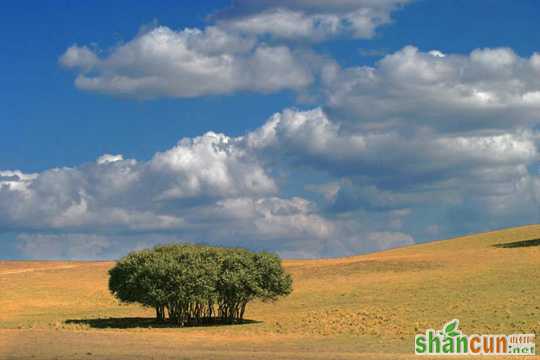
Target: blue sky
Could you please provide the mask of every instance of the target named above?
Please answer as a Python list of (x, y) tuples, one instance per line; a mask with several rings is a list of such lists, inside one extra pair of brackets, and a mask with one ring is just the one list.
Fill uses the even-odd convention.
[(540, 101), (540, 60), (536, 60), (539, 6), (535, 1), (384, 0), (290, 1), (235, 1), (162, 2), (20, 2), (4, 6), (0, 16), (2, 95), (0, 111), (0, 258), (114, 258), (134, 248), (172, 241), (205, 242), (279, 251), (284, 256), (306, 257), (347, 255), (489, 229), (537, 221), (537, 105)]

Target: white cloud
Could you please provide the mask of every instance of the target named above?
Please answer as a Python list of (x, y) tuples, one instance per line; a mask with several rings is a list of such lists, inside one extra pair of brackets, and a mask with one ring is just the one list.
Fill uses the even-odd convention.
[(368, 39), (374, 36), (377, 28), (391, 21), (391, 12), (410, 1), (406, 0), (367, 1), (363, 0), (322, 2), (314, 1), (264, 1), (252, 2), (240, 0), (234, 2), (233, 6), (218, 16), (218, 25), (224, 28), (244, 33), (260, 35), (270, 35), (279, 39), (289, 39), (319, 41), (338, 36), (348, 36)]
[(24, 174), (20, 172), (2, 172), (0, 179), (0, 223), (5, 222), (12, 228), (29, 229), (91, 229), (95, 227), (107, 229), (158, 230), (182, 228), (185, 224), (182, 215), (162, 210), (169, 202), (180, 201), (201, 202), (213, 198), (217, 199), (240, 195), (256, 196), (275, 193), (277, 187), (254, 157), (233, 146), (231, 139), (223, 135), (209, 133), (194, 139), (184, 139), (175, 147), (163, 153), (156, 154), (150, 161), (141, 163), (131, 159), (124, 160), (119, 156), (106, 156), (94, 164), (86, 164), (76, 168), (51, 169), (37, 174)]
[(476, 49), (468, 55), (450, 54), (441, 55), (441, 51), (424, 53), (411, 45), (383, 58), (372, 67), (366, 66), (326, 71), (324, 78), (327, 84), (327, 108), (334, 116), (349, 120), (357, 126), (373, 129), (393, 128), (403, 130), (412, 127), (425, 127), (443, 131), (461, 131), (495, 129), (510, 129), (516, 127), (527, 127), (536, 121), (540, 104), (537, 100), (537, 94), (540, 90), (540, 77), (535, 66), (535, 54), (529, 58), (518, 57), (510, 48)]
[(0, 189), (5, 188), (9, 190), (22, 192), (23, 193), (28, 191), (28, 185), (39, 175), (35, 174), (26, 174), (19, 171), (11, 171), (8, 170), (4, 171), (0, 171)]
[(108, 154), (104, 154), (97, 159), (97, 163), (100, 164), (112, 163), (113, 162), (120, 161), (124, 160), (123, 155), (120, 154), (116, 155)]
[(251, 155), (234, 145), (234, 140), (222, 134), (217, 134), (209, 132), (203, 136), (192, 139), (184, 139), (175, 147), (163, 153), (157, 153), (147, 165), (151, 174), (156, 174), (160, 177), (164, 174), (169, 174), (164, 191), (157, 194), (157, 199), (170, 199), (204, 195), (221, 197), (230, 196), (237, 196), (243, 194), (268, 194), (276, 191), (276, 185)]
[[(143, 162), (108, 154), (100, 157), (98, 161), (73, 168), (56, 168), (33, 174), (25, 174), (19, 171), (2, 171), (0, 194), (0, 228), (22, 234), (18, 238), (21, 254), (32, 257), (46, 257), (89, 258), (124, 252), (141, 244), (153, 244), (159, 239), (204, 242), (223, 245), (252, 247), (273, 250), (296, 257), (309, 257), (335, 255), (386, 248), (392, 243), (377, 241), (371, 243), (364, 237), (360, 236), (354, 220), (334, 219), (325, 215), (316, 203), (301, 196), (281, 196), (276, 182), (270, 175), (272, 168), (266, 166), (262, 152), (271, 151), (268, 147), (255, 148), (248, 142), (256, 136), (249, 133), (246, 137), (232, 138), (222, 134), (209, 133), (192, 139), (183, 139), (173, 148), (154, 155), (150, 160)], [(305, 126), (315, 114), (323, 124), (324, 115), (320, 110), (304, 113), (290, 114), (292, 122), (296, 116), (306, 117), (290, 128)], [(322, 136), (334, 126), (317, 130), (317, 134)], [(323, 142), (315, 147), (325, 152), (327, 144)], [(300, 138), (301, 132), (292, 132), (289, 138)], [(153, 241), (140, 242), (149, 236)]]
[(494, 49), (486, 48), (484, 49), (477, 49), (473, 51), (470, 55), (470, 60), (474, 63), (480, 64), (480, 66), (497, 71), (508, 69), (514, 65), (518, 62), (518, 58), (512, 49), (506, 48), (496, 48)]
[(435, 57), (445, 58), (443, 57), (447, 56), (442, 52), (438, 50), (430, 50), (432, 51), (427, 52), (431, 55)]
[(95, 53), (95, 52), (86, 46), (81, 46), (73, 45), (66, 50), (59, 60), (62, 65), (69, 68), (78, 68), (84, 71), (89, 70), (96, 66), (99, 62), (98, 56)]
[(223, 222), (227, 224), (213, 233), (213, 240), (226, 238), (232, 234), (243, 241), (243, 246), (261, 246), (281, 250), (285, 248), (300, 247), (311, 251), (313, 257), (318, 251), (313, 251), (337, 231), (333, 222), (321, 216), (313, 203), (300, 197), (286, 198), (272, 197), (254, 198), (242, 197), (221, 200), (212, 206), (206, 208), (199, 215), (208, 221)]
[(300, 54), (296, 54), (285, 46), (271, 46), (263, 44), (257, 44), (253, 38), (227, 32), (217, 27), (208, 27), (204, 30), (190, 29), (175, 31), (167, 27), (160, 26), (141, 33), (128, 42), (112, 49), (108, 55), (101, 57), (87, 47), (72, 46), (62, 56), (60, 60), (65, 67), (81, 70), (74, 82), (79, 89), (141, 98), (168, 97), (192, 97), (216, 94), (226, 94), (238, 91), (272, 92), (289, 89), (298, 90), (306, 87), (314, 81), (311, 70), (301, 59)]
[(385, 131), (369, 131), (361, 129), (351, 129), (331, 119), (320, 108), (309, 111), (286, 110), (273, 116), (259, 129), (249, 134), (245, 139), (246, 145), (256, 151), (277, 153), (284, 159), (299, 164), (310, 165), (334, 174), (385, 176), (390, 173), (412, 176), (418, 176), (440, 172), (442, 177), (448, 169), (453, 169), (455, 175), (465, 172), (486, 167), (528, 164), (536, 160), (538, 156), (535, 144), (536, 137), (530, 132), (459, 136), (435, 133), (431, 131), (412, 133), (405, 135), (393, 130)]
[[(387, 218), (383, 226), (375, 229), (372, 223), (356, 231), (360, 234), (388, 232), (388, 228), (402, 227), (424, 237), (428, 234), (417, 230), (424, 225), (425, 229), (434, 223), (422, 225), (426, 221), (441, 221), (440, 234), (456, 234), (451, 231), (475, 231), (489, 228), (489, 224), (504, 224), (513, 225), (533, 220), (538, 208), (536, 184), (537, 173), (529, 171), (539, 160), (536, 144), (539, 133), (525, 129), (473, 131), (449, 133), (427, 128), (424, 123), (410, 123), (406, 132), (399, 126), (376, 128), (359, 126), (350, 120), (343, 122), (331, 117), (321, 109), (302, 111), (288, 109), (274, 115), (262, 126), (242, 139), (244, 145), (275, 166), (277, 159), (288, 168), (293, 179), (298, 169), (314, 168), (332, 181), (326, 183), (305, 185), (306, 178), (301, 179), (308, 190), (323, 194), (322, 203), (326, 203), (326, 213), (346, 214), (347, 222), (358, 221), (359, 217), (372, 218), (376, 213), (389, 214), (395, 211), (404, 212), (408, 220)], [(353, 229), (341, 235), (342, 251), (361, 251), (363, 240), (375, 247), (376, 241), (369, 241), (369, 237), (352, 237)], [(469, 217), (467, 222), (460, 218), (459, 211)], [(341, 223), (345, 229), (350, 225)]]
[(78, 72), (74, 83), (79, 89), (121, 96), (141, 98), (173, 97), (184, 98), (248, 91), (266, 93), (287, 90), (301, 92), (317, 82), (317, 76), (321, 69), (320, 59), (310, 51), (300, 46), (293, 50), (289, 47), (292, 39), (297, 46), (298, 41), (321, 41), (340, 36), (369, 39), (373, 37), (378, 27), (391, 22), (391, 13), (412, 0), (370, 0), (321, 2), (301, 1), (235, 1), (227, 10), (212, 17), (214, 23), (202, 29), (190, 28), (176, 31), (165, 26), (144, 29), (132, 39), (105, 52), (100, 51), (97, 47), (71, 45), (58, 60), (62, 65)]

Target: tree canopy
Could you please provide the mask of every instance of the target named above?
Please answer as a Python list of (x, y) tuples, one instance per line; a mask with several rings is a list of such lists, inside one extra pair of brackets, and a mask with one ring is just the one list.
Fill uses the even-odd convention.
[(179, 326), (196, 325), (216, 321), (221, 321), (229, 323), (239, 322), (243, 320), (247, 304), (253, 300), (273, 301), (292, 292), (292, 277), (285, 272), (277, 255), (265, 252), (256, 253), (237, 248), (222, 248), (198, 245), (181, 244), (160, 246), (150, 249), (132, 252), (120, 260), (109, 272), (109, 289), (121, 302), (136, 303), (155, 308), (157, 321), (170, 321)]

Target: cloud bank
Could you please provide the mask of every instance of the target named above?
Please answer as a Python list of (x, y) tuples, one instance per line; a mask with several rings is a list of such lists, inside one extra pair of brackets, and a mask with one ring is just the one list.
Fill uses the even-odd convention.
[(316, 53), (317, 44), (341, 38), (372, 39), (380, 27), (392, 21), (392, 14), (410, 2), (403, 0), (323, 0), (261, 1), (235, 0), (230, 7), (212, 16), (207, 28), (174, 30), (163, 25), (144, 30), (128, 41), (103, 52), (96, 47), (73, 45), (60, 57), (61, 65), (76, 72), (75, 85), (82, 90), (146, 99), (166, 97), (183, 98), (249, 92), (270, 93), (288, 91), (314, 98), (317, 103), (304, 108), (277, 109), (262, 125), (238, 137), (209, 132), (198, 137), (181, 139), (176, 146), (155, 154), (147, 161), (125, 158), (120, 154), (104, 154), (92, 163), (28, 174), (18, 170), (0, 171), (0, 231), (17, 233), (21, 251), (28, 256), (93, 257), (114, 256), (131, 249), (163, 242), (190, 241), (277, 251), (288, 257), (342, 256), (466, 233), (539, 221), (539, 170), (540, 53), (522, 56), (507, 47), (476, 49), (467, 54), (421, 49), (410, 45), (383, 56), (371, 65), (343, 67), (334, 59)]
[[(96, 162), (73, 168), (52, 169), (36, 174), (25, 174), (19, 171), (0, 172), (0, 225), (20, 234), (21, 250), (31, 255), (45, 246), (67, 256), (73, 256), (83, 250), (89, 256), (109, 253), (112, 248), (125, 251), (140, 243), (149, 244), (166, 241), (189, 241), (272, 250), (293, 257), (338, 256), (414, 243), (415, 238), (451, 231), (456, 217), (473, 212), (483, 225), (536, 214), (539, 184), (537, 173), (531, 170), (539, 160), (536, 145), (537, 134), (531, 131), (519, 131), (500, 134), (449, 134), (436, 132), (412, 134), (406, 137), (394, 131), (350, 129), (347, 124), (331, 118), (320, 108), (307, 111), (288, 109), (274, 115), (261, 127), (240, 137), (231, 137), (210, 132), (199, 137), (182, 139), (177, 146), (154, 155), (149, 161), (143, 162), (117, 155), (103, 155)], [(309, 171), (324, 175), (318, 181), (306, 175)], [(304, 185), (303, 190), (295, 187), (295, 182)], [(461, 230), (468, 223), (459, 223)]]

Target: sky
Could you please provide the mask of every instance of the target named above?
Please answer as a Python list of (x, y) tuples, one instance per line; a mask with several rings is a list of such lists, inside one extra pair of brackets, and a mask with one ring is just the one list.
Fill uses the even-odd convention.
[(192, 242), (273, 251), (285, 257), (306, 258), (352, 255), (492, 229), (539, 222), (539, 194), (540, 47), (538, 43), (540, 5), (537, 1), (439, 0), (226, 0), (218, 1), (89, 2), (71, 1), (20, 1), (4, 5), (0, 14), (0, 61), (2, 101), (0, 105), (0, 259), (114, 259), (136, 249), (172, 242)]

